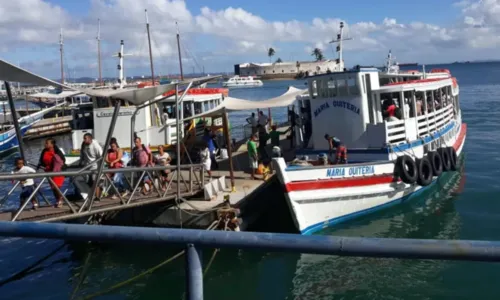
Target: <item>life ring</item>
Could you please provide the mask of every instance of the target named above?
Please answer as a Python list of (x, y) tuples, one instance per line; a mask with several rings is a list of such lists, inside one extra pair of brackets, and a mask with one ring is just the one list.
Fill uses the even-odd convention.
[(439, 176), (442, 174), (443, 170), (443, 164), (442, 159), (439, 153), (435, 151), (430, 151), (432, 152), (427, 153), (427, 156), (431, 165), (432, 169), (432, 172), (434, 176)]
[(417, 167), (415, 162), (411, 157), (407, 155), (404, 155), (397, 158), (395, 168), (396, 166), (396, 172), (395, 172), (401, 179), (404, 183), (411, 184), (415, 183), (417, 179), (418, 174), (417, 173)]
[(432, 166), (428, 158), (426, 157), (421, 158), (423, 159), (418, 159), (416, 163), (418, 171), (418, 175), (417, 182), (420, 186), (428, 186), (432, 181), (433, 177), (433, 173)]
[(458, 158), (456, 151), (453, 147), (446, 147), (448, 154), (449, 152), (450, 162), (450, 169), (451, 171), (455, 171), (457, 170)]
[(446, 172), (451, 170), (450, 152), (446, 149), (448, 148), (439, 148), (437, 151), (441, 157), (443, 166), (443, 171)]

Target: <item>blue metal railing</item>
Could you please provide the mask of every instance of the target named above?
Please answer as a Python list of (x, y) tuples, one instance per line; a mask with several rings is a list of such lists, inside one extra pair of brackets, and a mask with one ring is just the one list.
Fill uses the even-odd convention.
[(172, 244), (186, 247), (186, 291), (187, 299), (203, 299), (203, 283), (202, 264), (198, 247), (249, 249), (257, 249), (263, 251), (302, 253), (332, 255), (390, 258), (454, 260), (500, 262), (500, 242), (492, 241), (436, 240), (400, 239), (348, 237), (322, 236), (305, 236), (290, 234), (214, 231), (183, 229), (147, 228), (112, 226), (97, 226), (66, 224), (15, 222), (0, 222), (0, 236), (59, 239), (70, 241), (92, 241), (112, 243), (125, 243)]

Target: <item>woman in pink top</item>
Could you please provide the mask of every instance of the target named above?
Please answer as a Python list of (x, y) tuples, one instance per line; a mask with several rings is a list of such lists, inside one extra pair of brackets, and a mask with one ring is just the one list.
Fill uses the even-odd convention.
[[(135, 137), (135, 146), (132, 151), (132, 166), (139, 167), (143, 167), (152, 166), (152, 155), (150, 149), (143, 144), (140, 137)], [(143, 178), (143, 182), (144, 184), (142, 188), (142, 194), (148, 194), (151, 190), (152, 186), (151, 185), (151, 180), (147, 173)], [(140, 172), (138, 176), (140, 177)]]

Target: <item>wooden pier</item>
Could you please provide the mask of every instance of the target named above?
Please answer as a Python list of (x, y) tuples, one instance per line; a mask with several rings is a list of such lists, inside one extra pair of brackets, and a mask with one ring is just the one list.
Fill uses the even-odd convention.
[(29, 140), (62, 134), (69, 133), (72, 131), (71, 123), (74, 117), (71, 116), (63, 116), (59, 117), (55, 117), (44, 119), (38, 122), (31, 127), (24, 135), (24, 139)]

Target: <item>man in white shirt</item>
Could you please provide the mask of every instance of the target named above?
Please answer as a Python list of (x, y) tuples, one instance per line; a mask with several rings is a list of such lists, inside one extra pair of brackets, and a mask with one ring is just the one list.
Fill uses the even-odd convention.
[[(34, 190), (34, 179), (26, 179), (21, 181), (22, 191), (20, 195), (20, 199), (21, 205), (26, 200), (33, 194)], [(15, 161), (15, 167), (13, 171), (14, 174), (24, 174), (37, 173), (34, 169), (28, 166), (25, 166), (23, 158), (17, 158)], [(38, 204), (34, 196), (31, 201), (32, 201), (33, 209), (38, 209)]]
[[(96, 161), (102, 157), (103, 153), (103, 149), (99, 144), (97, 140), (93, 140), (93, 136), (89, 133), (85, 133), (84, 138), (80, 152), (80, 165), (83, 166), (92, 165), (89, 170), (97, 170), (97, 165)], [(97, 174), (91, 174), (87, 179), (87, 184), (91, 187), (96, 179)], [(96, 195), (97, 199), (101, 198), (100, 197), (100, 188), (97, 188)]]
[(259, 111), (258, 123), (259, 127), (266, 131), (267, 133), (267, 125), (269, 121), (268, 117), (265, 115), (264, 115), (263, 111)]
[(252, 135), (256, 133), (257, 131), (257, 126), (258, 124), (257, 119), (254, 112), (252, 112), (251, 116), (245, 120), (251, 125), (252, 129)]

